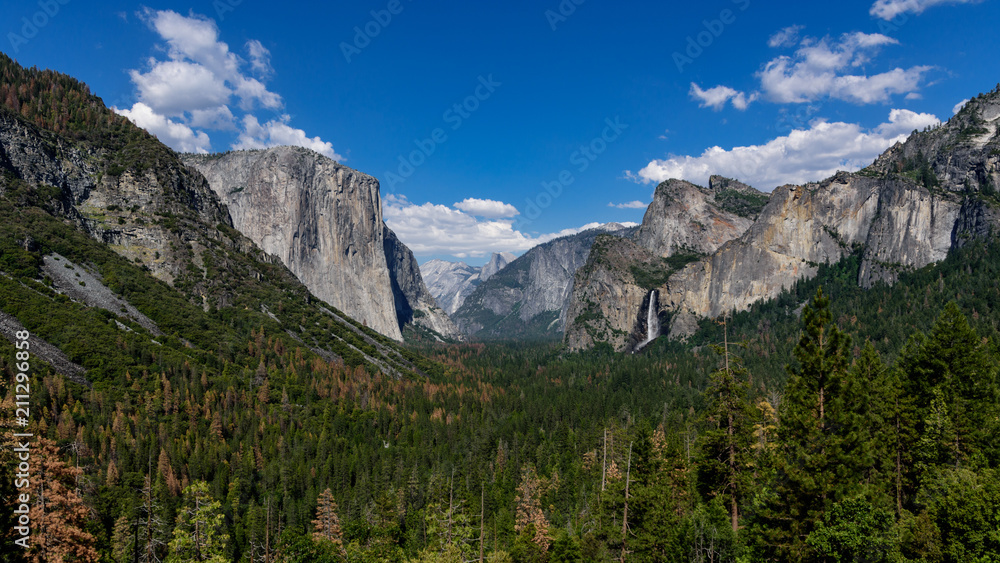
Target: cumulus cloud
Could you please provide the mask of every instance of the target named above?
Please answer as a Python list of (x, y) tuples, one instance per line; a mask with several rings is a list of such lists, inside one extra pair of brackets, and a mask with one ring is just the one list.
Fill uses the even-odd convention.
[(638, 200), (624, 203), (615, 203), (609, 202), (607, 207), (611, 207), (621, 209), (645, 209), (648, 205), (648, 204)]
[[(411, 202), (403, 195), (389, 194), (383, 198), (383, 217), (386, 223), (407, 246), (417, 255), (450, 255), (460, 258), (489, 256), (493, 252), (522, 252), (553, 239), (574, 234), (586, 229), (600, 227), (601, 223), (589, 223), (580, 227), (534, 236), (515, 229), (513, 218), (487, 218), (459, 208), (457, 203), (451, 207), (428, 202), (419, 205)], [(479, 211), (483, 210), (477, 203), (463, 206)], [(472, 201), (491, 201), (468, 198), (460, 204)]]
[(899, 44), (896, 40), (881, 34), (869, 34), (857, 32), (842, 35), (838, 40), (805, 38), (792, 56), (782, 55), (767, 62), (758, 74), (762, 91), (767, 98), (777, 103), (805, 103), (828, 97), (859, 104), (887, 102), (892, 94), (908, 94), (917, 90), (924, 76), (933, 67), (927, 66), (915, 66), (907, 69), (897, 68), (876, 75), (852, 74), (854, 70), (868, 63), (881, 47)]
[(147, 105), (141, 102), (136, 102), (131, 109), (118, 110), (118, 113), (126, 117), (138, 126), (146, 130), (166, 144), (181, 152), (206, 153), (210, 147), (210, 139), (206, 133), (196, 131), (184, 124), (175, 122), (155, 112)]
[(308, 137), (304, 130), (291, 127), (288, 123), (290, 117), (286, 114), (275, 120), (270, 120), (262, 125), (254, 115), (248, 115), (243, 117), (243, 131), (233, 145), (235, 150), (260, 149), (285, 145), (291, 145), (309, 148), (334, 160), (343, 161), (343, 157), (335, 152), (331, 143), (322, 141), (319, 137)]
[(466, 198), (464, 201), (453, 204), (454, 207), (468, 214), (488, 218), (503, 218), (514, 217), (520, 213), (513, 205), (498, 201), (488, 199)]
[(952, 4), (962, 4), (977, 3), (982, 0), (878, 0), (870, 7), (870, 15), (885, 20), (891, 20), (902, 14), (908, 13), (919, 14), (931, 7), (939, 5)]
[(256, 148), (287, 144), (303, 146), (339, 160), (344, 159), (332, 149), (332, 144), (291, 126), (287, 115), (256, 116), (253, 112), (260, 110), (279, 112), (283, 107), (282, 97), (268, 88), (266, 81), (273, 73), (270, 51), (258, 40), (248, 40), (244, 46), (246, 59), (234, 52), (221, 40), (218, 27), (212, 19), (195, 14), (185, 16), (173, 11), (145, 9), (138, 15), (162, 40), (161, 50), (167, 58), (150, 58), (144, 70), (133, 69), (129, 73), (136, 90), (137, 104), (130, 110), (115, 110), (151, 132), (175, 150), (186, 151), (193, 145), (200, 150), (209, 150), (207, 130), (233, 131), (243, 126), (232, 148)]
[(745, 93), (726, 86), (721, 85), (703, 90), (697, 83), (692, 82), (689, 92), (690, 96), (699, 102), (699, 107), (709, 107), (717, 111), (722, 109), (726, 103), (731, 101), (733, 106), (737, 109), (742, 111), (746, 109), (748, 105), (757, 99), (757, 94), (754, 93), (748, 96)]
[(768, 41), (768, 45), (773, 48), (784, 47), (795, 45), (798, 41), (800, 32), (805, 28), (801, 25), (794, 25), (782, 29), (771, 36)]
[(955, 105), (952, 109), (952, 113), (953, 115), (958, 113), (970, 100), (967, 98), (961, 101)]
[(798, 129), (760, 145), (740, 146), (727, 150), (717, 146), (709, 148), (697, 156), (672, 156), (651, 162), (632, 177), (644, 183), (660, 182), (670, 178), (680, 178), (705, 186), (710, 175), (716, 174), (739, 179), (763, 190), (770, 190), (780, 185), (791, 183), (797, 184), (824, 179), (839, 170), (854, 171), (868, 165), (882, 152), (897, 142), (903, 141), (913, 131), (941, 122), (934, 115), (901, 109), (892, 109), (888, 121), (868, 130), (857, 124), (814, 120), (807, 129)]

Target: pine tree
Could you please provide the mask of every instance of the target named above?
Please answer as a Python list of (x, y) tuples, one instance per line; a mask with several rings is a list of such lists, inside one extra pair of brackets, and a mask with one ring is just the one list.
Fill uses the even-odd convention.
[[(997, 371), (986, 342), (979, 337), (957, 305), (951, 301), (945, 307), (928, 336), (917, 335), (902, 355), (899, 364), (906, 378), (904, 385), (906, 393), (913, 398), (911, 418), (920, 421), (940, 420), (941, 413), (946, 410), (953, 426), (953, 444), (940, 444), (939, 451), (951, 451), (950, 459), (937, 461), (941, 463), (955, 463), (964, 462), (983, 452), (992, 455), (996, 450), (995, 432), (997, 428)], [(917, 424), (917, 431), (923, 435), (929, 428), (926, 422)], [(936, 409), (937, 414), (932, 417), (931, 408)]]
[(720, 497), (729, 511), (732, 530), (737, 531), (739, 527), (740, 503), (748, 494), (753, 484), (752, 463), (753, 458), (754, 430), (758, 413), (749, 400), (749, 374), (738, 357), (730, 355), (727, 342), (719, 351), (724, 357), (723, 367), (710, 376), (710, 383), (706, 396), (709, 406), (706, 415), (709, 427), (702, 439), (702, 460), (698, 469), (699, 488), (707, 497)]
[(33, 547), (28, 554), (32, 563), (49, 563), (66, 561), (96, 563), (100, 557), (94, 547), (94, 539), (84, 528), (88, 518), (88, 511), (76, 489), (76, 481), (83, 471), (62, 461), (57, 446), (50, 440), (41, 437), (36, 453), (40, 468), (36, 481), (37, 485), (30, 514), (36, 537)]
[(531, 541), (539, 547), (542, 552), (547, 551), (550, 541), (548, 530), (549, 524), (542, 510), (540, 499), (542, 492), (542, 484), (534, 468), (528, 464), (522, 471), (521, 481), (517, 488), (516, 505), (516, 517), (515, 532), (522, 533), (531, 528)]
[(326, 543), (339, 554), (343, 554), (343, 541), (340, 521), (337, 511), (337, 504), (333, 498), (331, 489), (327, 487), (319, 496), (317, 500), (316, 517), (312, 522), (314, 530), (313, 535), (314, 540), (319, 543)]
[(779, 431), (780, 449), (775, 494), (764, 518), (766, 528), (763, 532), (771, 549), (781, 558), (791, 561), (809, 560), (811, 550), (805, 540), (822, 516), (834, 504), (856, 490), (866, 468), (871, 465), (857, 413), (851, 406), (859, 398), (851, 395), (857, 390), (848, 371), (850, 339), (833, 324), (829, 298), (825, 297), (820, 289), (803, 312), (803, 331), (794, 352), (797, 365), (788, 367), (789, 377), (781, 409)]
[(170, 555), (166, 558), (167, 563), (185, 563), (194, 562), (225, 563), (223, 552), (228, 537), (223, 530), (224, 516), (221, 511), (221, 502), (211, 499), (207, 483), (203, 481), (196, 481), (183, 490), (184, 498), (183, 505), (177, 517), (177, 522), (169, 545)]

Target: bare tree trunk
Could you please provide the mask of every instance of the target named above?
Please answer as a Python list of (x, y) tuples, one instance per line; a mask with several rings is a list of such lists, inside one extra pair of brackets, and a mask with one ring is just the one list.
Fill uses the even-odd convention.
[(603, 493), (605, 489), (606, 475), (606, 468), (607, 446), (607, 430), (605, 426), (604, 431), (603, 449), (602, 470), (602, 477), (601, 490)]
[(481, 489), (481, 506), (480, 525), (481, 529), (480, 533), (479, 550), (479, 562), (483, 563), (484, 559), (484, 498), (485, 490), (483, 486)]
[(627, 533), (628, 503), (629, 496), (630, 478), (630, 470), (631, 458), (632, 444), (630, 441), (627, 469), (627, 473), (625, 493), (625, 498), (622, 529), (623, 538), (622, 551), (620, 561), (624, 563), (625, 555), (630, 552), (626, 551)]

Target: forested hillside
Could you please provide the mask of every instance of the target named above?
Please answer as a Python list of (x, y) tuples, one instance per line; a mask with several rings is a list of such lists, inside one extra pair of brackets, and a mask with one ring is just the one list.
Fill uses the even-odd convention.
[[(60, 351), (66, 362), (44, 363), (33, 342), (30, 353), (32, 549), (14, 547), (16, 457), (12, 448), (17, 416), (18, 329), (0, 340), (4, 442), (0, 470), (2, 561), (326, 561), (555, 562), (576, 561), (997, 561), (1000, 555), (1000, 501), (997, 319), (1000, 315), (1000, 242), (989, 236), (953, 251), (944, 262), (900, 275), (896, 285), (858, 288), (859, 256), (821, 267), (817, 276), (722, 323), (707, 321), (685, 342), (659, 340), (635, 355), (619, 355), (606, 346), (574, 354), (554, 344), (460, 344), (403, 348), (315, 301), (287, 270), (257, 250), (223, 221), (206, 224), (200, 213), (145, 216), (174, 234), (179, 274), (168, 284), (141, 258), (129, 259), (91, 231), (67, 190), (24, 175), (13, 163), (0, 158), (0, 327), (19, 326)], [(160, 188), (177, 207), (192, 182), (171, 151), (109, 112), (76, 81), (4, 62), (4, 122), (45, 141), (49, 161), (86, 154), (94, 174), (134, 174), (140, 168), (165, 178)], [(92, 300), (100, 286), (135, 309)], [(106, 214), (107, 224), (141, 219), (139, 208), (130, 216)]]

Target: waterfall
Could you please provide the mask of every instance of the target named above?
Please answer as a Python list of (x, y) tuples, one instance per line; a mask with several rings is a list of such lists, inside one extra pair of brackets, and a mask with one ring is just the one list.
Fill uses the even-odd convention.
[(657, 292), (655, 289), (650, 291), (648, 308), (647, 313), (647, 338), (636, 346), (635, 351), (639, 351), (659, 336), (660, 330), (659, 318), (657, 312)]
[(651, 290), (649, 298), (649, 303), (647, 315), (647, 342), (650, 342), (659, 336), (659, 320), (657, 312), (657, 295), (656, 290)]

